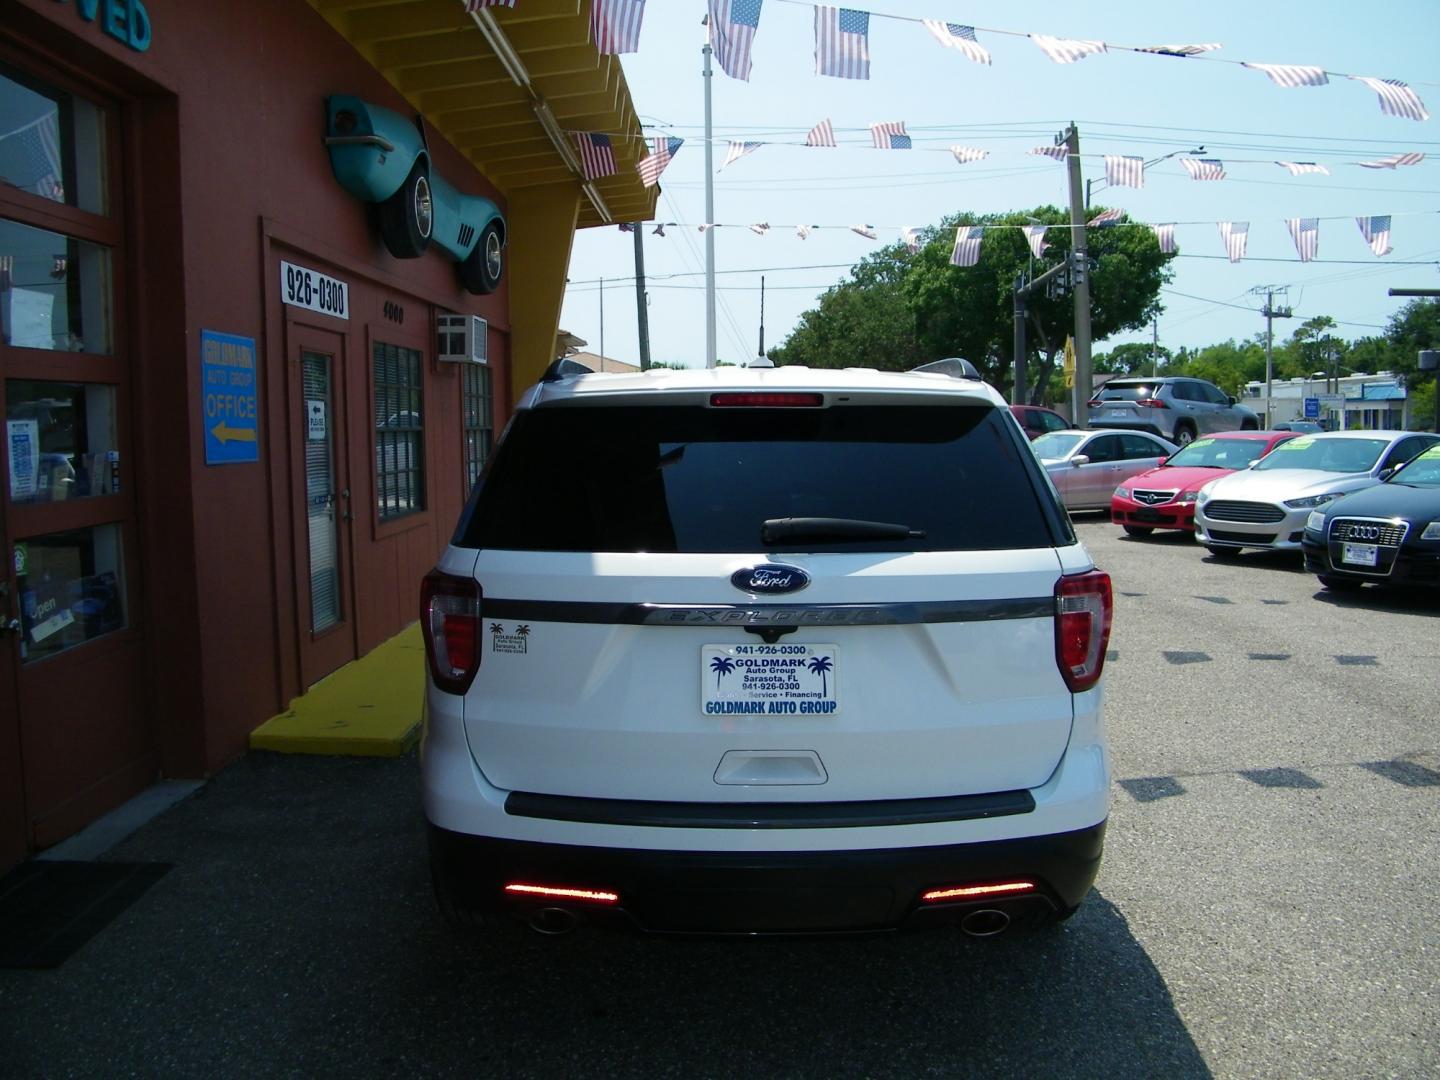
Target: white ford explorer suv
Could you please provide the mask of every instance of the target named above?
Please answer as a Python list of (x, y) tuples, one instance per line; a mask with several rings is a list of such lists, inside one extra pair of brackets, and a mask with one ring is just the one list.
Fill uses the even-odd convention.
[(813, 933), (956, 925), (976, 936), (1069, 916), (1090, 889), (1100, 862), (1110, 782), (1100, 683), (1112, 612), (1110, 579), (1093, 565), (1003, 399), (960, 360), (909, 373), (788, 367), (594, 374), (563, 361), (526, 393), (421, 596), (429, 679), (421, 760), (436, 898), (450, 922), (473, 929), (513, 915), (548, 933), (587, 921), (668, 933)]

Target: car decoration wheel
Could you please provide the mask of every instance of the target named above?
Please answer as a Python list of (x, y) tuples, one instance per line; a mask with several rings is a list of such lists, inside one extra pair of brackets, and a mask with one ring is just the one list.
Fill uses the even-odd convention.
[(1354, 591), (1360, 589), (1363, 583), (1360, 581), (1348, 578), (1342, 578), (1326, 575), (1317, 575), (1320, 583), (1325, 589), (1338, 592), (1347, 591)]
[(1178, 426), (1176, 430), (1173, 441), (1179, 446), (1183, 447), (1188, 445), (1193, 442), (1196, 436), (1193, 426), (1187, 425)]
[(493, 293), (499, 286), (504, 267), (504, 244), (500, 224), (497, 219), (486, 225), (472, 250), (466, 258), (458, 264), (460, 281), (466, 291), (478, 295)]
[(426, 162), (422, 159), (416, 162), (406, 180), (396, 192), (380, 204), (380, 223), (382, 239), (389, 253), (396, 258), (415, 258), (425, 253), (430, 243), (434, 219), (432, 194)]
[(1154, 530), (1150, 527), (1138, 526), (1126, 524), (1123, 528), (1127, 535), (1138, 537), (1150, 536)]

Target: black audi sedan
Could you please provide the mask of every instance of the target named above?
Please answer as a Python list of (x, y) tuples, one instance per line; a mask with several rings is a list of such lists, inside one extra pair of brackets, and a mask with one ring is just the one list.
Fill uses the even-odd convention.
[(1309, 514), (1301, 541), (1306, 569), (1317, 574), (1322, 585), (1329, 590), (1355, 590), (1367, 581), (1381, 584), (1440, 588), (1440, 445), (1429, 448), (1379, 484), (1343, 497)]

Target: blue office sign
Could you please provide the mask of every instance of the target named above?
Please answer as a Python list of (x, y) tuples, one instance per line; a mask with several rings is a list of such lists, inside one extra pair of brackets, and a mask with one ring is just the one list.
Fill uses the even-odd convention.
[(1304, 418), (1309, 419), (1318, 419), (1320, 416), (1320, 401), (1318, 397), (1306, 397), (1304, 400)]
[(255, 462), (259, 461), (257, 364), (254, 339), (202, 329), (201, 335), (202, 425), (205, 431), (206, 465)]

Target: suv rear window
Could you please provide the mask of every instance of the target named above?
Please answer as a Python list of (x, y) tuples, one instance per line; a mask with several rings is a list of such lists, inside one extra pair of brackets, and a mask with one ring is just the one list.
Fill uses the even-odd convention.
[(1158, 395), (1162, 383), (1139, 383), (1137, 384), (1108, 384), (1101, 388), (1096, 396), (1097, 400), (1144, 400)]
[[(842, 405), (819, 409), (714, 409), (697, 406), (562, 406), (523, 411), (516, 416), (459, 525), (456, 546), (512, 550), (621, 552), (894, 551), (1024, 549), (1074, 542), (1065, 517), (1056, 510), (1029, 448), (997, 408), (955, 405)], [(902, 524), (925, 533), (922, 539), (806, 542), (761, 545), (762, 521), (787, 517), (830, 517)]]

